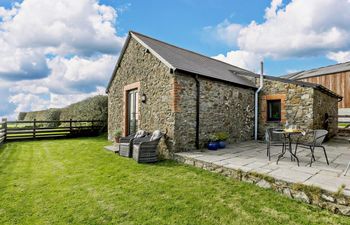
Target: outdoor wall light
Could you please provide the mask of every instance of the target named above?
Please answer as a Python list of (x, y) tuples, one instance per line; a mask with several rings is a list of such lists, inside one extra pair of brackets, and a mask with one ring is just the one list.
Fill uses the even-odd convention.
[(142, 94), (141, 98), (141, 102), (144, 103), (146, 103), (147, 98), (145, 94)]

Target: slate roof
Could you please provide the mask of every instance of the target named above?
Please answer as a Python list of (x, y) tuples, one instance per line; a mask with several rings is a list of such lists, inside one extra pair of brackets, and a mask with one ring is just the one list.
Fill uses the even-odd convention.
[[(330, 96), (335, 97), (339, 99), (342, 99), (343, 97), (334, 92), (327, 88), (319, 84), (302, 81), (290, 79), (282, 78), (284, 77), (279, 77), (264, 75), (264, 79), (278, 81), (286, 83), (289, 83), (297, 85), (304, 87), (308, 87), (316, 89)], [(255, 75), (255, 77), (258, 77), (258, 75)]]
[(313, 77), (330, 74), (342, 72), (346, 71), (350, 71), (350, 60), (349, 62), (341, 63), (333, 65), (327, 66), (309, 70), (303, 71), (298, 72), (281, 76), (283, 78), (291, 79), (295, 80), (308, 78)]
[[(165, 64), (171, 69), (175, 71), (178, 70), (214, 79), (225, 81), (247, 87), (252, 88), (256, 88), (255, 84), (246, 78), (239, 75), (254, 75), (254, 73), (209, 57), (187, 50), (141, 34), (133, 31), (130, 31), (125, 45), (126, 46), (131, 36), (139, 42)], [(114, 77), (116, 70), (116, 68), (108, 85), (107, 92)], [(117, 63), (117, 67), (125, 49), (125, 46), (124, 46)]]
[[(259, 77), (260, 75), (252, 72), (215, 59), (172, 45), (136, 32), (130, 31), (114, 70), (106, 90), (107, 93), (116, 73), (116, 71), (130, 39), (132, 37), (147, 49), (156, 57), (171, 69), (174, 71), (178, 70), (206, 77), (213, 79), (220, 80), (236, 84), (250, 88), (257, 88), (255, 84), (244, 76)], [(292, 83), (306, 87), (311, 87), (326, 93), (331, 96), (339, 98), (343, 98), (323, 86), (307, 82), (292, 80), (280, 77), (275, 77), (264, 75), (265, 79), (277, 80), (281, 82)]]

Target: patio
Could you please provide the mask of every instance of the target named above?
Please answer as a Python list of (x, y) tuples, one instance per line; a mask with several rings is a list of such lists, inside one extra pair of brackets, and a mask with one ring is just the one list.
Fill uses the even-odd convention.
[[(266, 155), (266, 143), (252, 141), (244, 142), (231, 145), (224, 149), (213, 151), (206, 150), (189, 152), (176, 153), (174, 158), (185, 163), (194, 165), (199, 164), (209, 164), (217, 168), (237, 170), (249, 173), (254, 173), (266, 175), (280, 181), (302, 184), (309, 186), (315, 186), (332, 193), (339, 192), (340, 188), (345, 196), (350, 196), (350, 170), (346, 176), (342, 176), (350, 159), (350, 143), (343, 141), (337, 141), (333, 140), (323, 144), (326, 148), (330, 165), (327, 165), (322, 149), (315, 149), (315, 154), (316, 162), (314, 162), (310, 168), (310, 159), (311, 155), (310, 150), (299, 148), (297, 155), (300, 162), (300, 166), (298, 166), (296, 161), (291, 161), (288, 151), (282, 159), (276, 164), (277, 158), (281, 151), (281, 147), (271, 147), (271, 162)], [(292, 148), (295, 149), (295, 144)]]

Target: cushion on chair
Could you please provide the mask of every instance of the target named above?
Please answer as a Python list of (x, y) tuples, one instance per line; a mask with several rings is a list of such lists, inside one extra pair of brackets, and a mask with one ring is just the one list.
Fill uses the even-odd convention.
[(139, 132), (138, 130), (134, 137), (135, 138), (140, 138), (145, 136), (146, 134), (147, 133), (143, 130), (139, 130)]
[(161, 131), (159, 130), (155, 130), (157, 131), (154, 131), (150, 139), (150, 141), (156, 140), (157, 139), (161, 137), (162, 135)]

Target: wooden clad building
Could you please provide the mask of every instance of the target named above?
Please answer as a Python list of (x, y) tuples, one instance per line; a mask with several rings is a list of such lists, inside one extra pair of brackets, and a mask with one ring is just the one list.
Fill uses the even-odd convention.
[(337, 104), (339, 108), (350, 108), (350, 62), (341, 63), (333, 65), (319, 68), (295, 73), (283, 76), (285, 78), (319, 84), (325, 87), (342, 96), (343, 96), (343, 100)]

